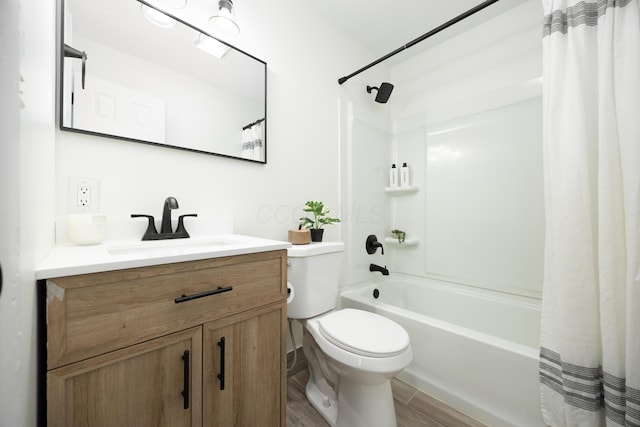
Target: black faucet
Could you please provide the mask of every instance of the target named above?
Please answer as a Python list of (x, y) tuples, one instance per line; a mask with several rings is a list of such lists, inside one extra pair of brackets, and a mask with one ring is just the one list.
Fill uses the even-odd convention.
[(164, 234), (168, 233), (172, 233), (171, 216), (171, 210), (179, 208), (178, 202), (174, 197), (170, 196), (165, 199), (164, 203), (162, 220), (161, 225), (161, 233)]
[(382, 245), (377, 239), (378, 238), (374, 235), (369, 235), (366, 240), (365, 247), (368, 254), (374, 254), (378, 248), (382, 249), (381, 250), (381, 254), (384, 255), (384, 249)]
[(369, 269), (370, 272), (380, 272), (382, 275), (387, 276), (389, 275), (389, 272), (385, 265), (385, 267), (382, 267), (375, 264), (370, 264)]
[(148, 240), (160, 240), (167, 239), (188, 238), (190, 237), (184, 225), (184, 217), (197, 217), (197, 214), (185, 214), (179, 216), (178, 225), (175, 232), (172, 231), (171, 218), (171, 210), (176, 209), (179, 207), (177, 200), (174, 197), (170, 196), (165, 199), (163, 209), (163, 214), (160, 233), (157, 232), (154, 217), (150, 215), (140, 214), (131, 214), (131, 218), (144, 217), (148, 219), (148, 226), (142, 238), (143, 241)]

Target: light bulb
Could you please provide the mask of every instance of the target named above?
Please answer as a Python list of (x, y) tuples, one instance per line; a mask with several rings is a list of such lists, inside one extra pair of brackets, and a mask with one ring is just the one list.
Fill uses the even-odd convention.
[(149, 21), (158, 26), (164, 28), (171, 28), (178, 24), (176, 20), (161, 12), (155, 9), (144, 4), (141, 4), (141, 9), (143, 14)]
[(239, 27), (235, 21), (232, 2), (228, 0), (221, 0), (219, 3), (219, 9), (218, 13), (210, 18), (209, 23), (214, 30), (216, 34), (221, 35), (237, 36), (240, 31)]

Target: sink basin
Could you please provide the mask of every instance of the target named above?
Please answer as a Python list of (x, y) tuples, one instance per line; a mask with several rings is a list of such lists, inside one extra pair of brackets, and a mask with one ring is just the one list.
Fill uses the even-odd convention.
[(203, 238), (173, 239), (169, 240), (143, 241), (131, 243), (107, 246), (107, 251), (109, 255), (128, 255), (147, 256), (151, 257), (156, 256), (169, 256), (195, 252), (208, 251), (215, 250), (219, 248), (240, 243), (239, 241), (227, 236), (219, 236), (221, 237)]

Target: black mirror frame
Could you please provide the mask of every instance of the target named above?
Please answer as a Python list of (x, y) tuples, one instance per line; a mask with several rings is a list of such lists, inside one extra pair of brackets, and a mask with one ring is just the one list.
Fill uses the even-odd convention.
[[(264, 136), (264, 160), (254, 160), (222, 153), (160, 143), (132, 138), (128, 137), (69, 127), (64, 125), (63, 120), (63, 90), (64, 80), (63, 75), (65, 43), (64, 38), (64, 4), (65, 0), (58, 0), (56, 34), (57, 39), (56, 64), (56, 77), (57, 81), (56, 88), (56, 121), (61, 131), (65, 131), (82, 134), (135, 142), (162, 147), (210, 155), (232, 159), (245, 161), (258, 164), (267, 164), (267, 63), (260, 59), (200, 29), (169, 13), (163, 11), (163, 13), (189, 28), (213, 38), (234, 50), (264, 65), (264, 116), (263, 120)], [(154, 6), (143, 0), (136, 0), (140, 3), (155, 8)]]

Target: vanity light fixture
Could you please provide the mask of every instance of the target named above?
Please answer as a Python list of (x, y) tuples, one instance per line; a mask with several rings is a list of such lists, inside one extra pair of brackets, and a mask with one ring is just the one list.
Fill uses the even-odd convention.
[(215, 34), (223, 35), (236, 36), (239, 34), (240, 30), (238, 24), (236, 23), (232, 0), (219, 0), (218, 4), (219, 8), (218, 12), (210, 18), (209, 23), (211, 27), (215, 30)]
[(222, 58), (229, 49), (229, 46), (228, 46), (209, 36), (200, 32), (199, 37), (194, 40), (194, 45), (200, 49), (218, 58)]
[(158, 10), (148, 6), (144, 4), (141, 4), (141, 10), (146, 19), (158, 26), (164, 28), (171, 28), (178, 24), (176, 20), (172, 18)]

